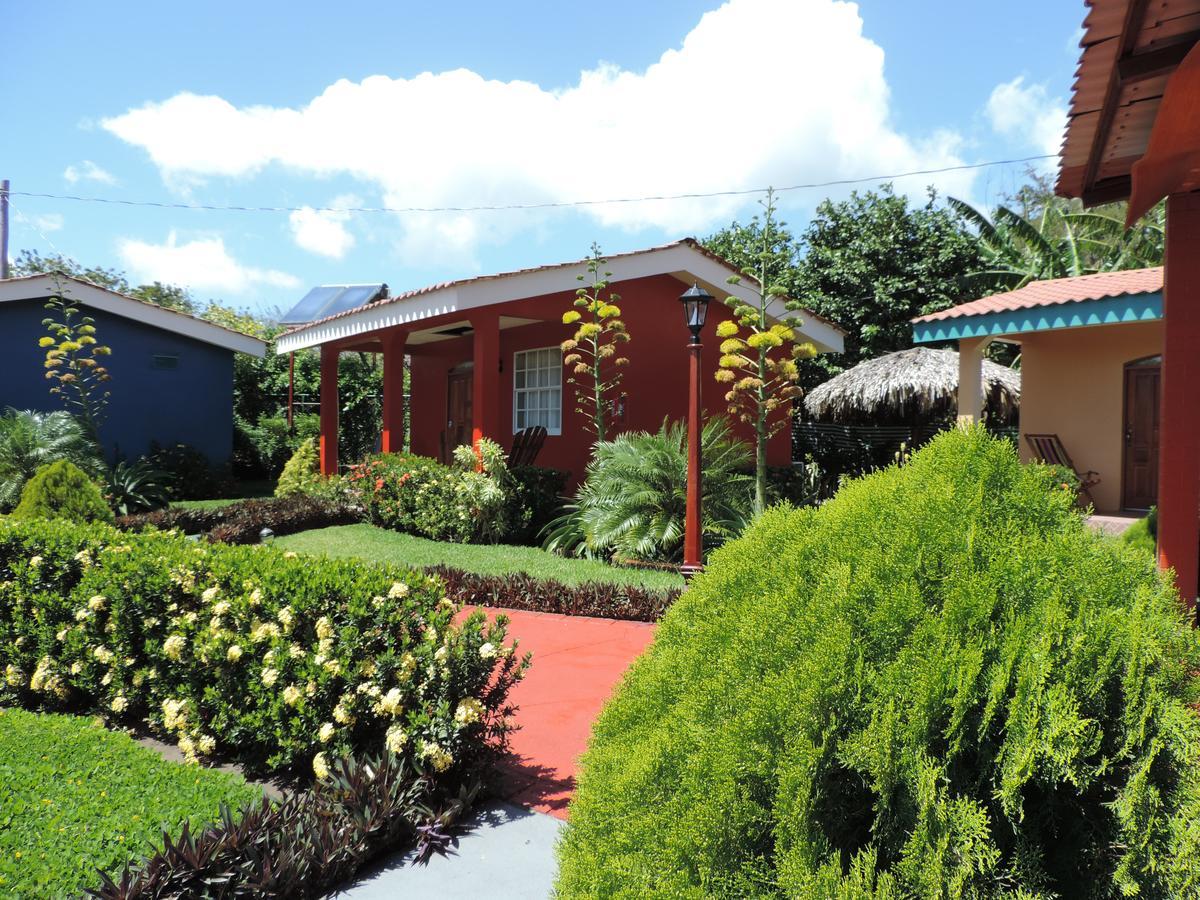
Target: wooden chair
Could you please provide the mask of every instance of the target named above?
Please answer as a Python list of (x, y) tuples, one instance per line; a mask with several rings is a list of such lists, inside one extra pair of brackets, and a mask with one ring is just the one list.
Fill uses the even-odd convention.
[(508, 455), (508, 463), (509, 467), (532, 466), (541, 450), (547, 435), (547, 429), (542, 426), (533, 426), (522, 429), (514, 437), (512, 447)]
[(1081, 473), (1075, 466), (1058, 435), (1052, 434), (1027, 434), (1026, 439), (1035, 457), (1044, 463), (1066, 467), (1074, 473), (1080, 482), (1080, 490), (1084, 493), (1091, 504), (1095, 505), (1090, 489), (1102, 482), (1097, 471), (1091, 470)]

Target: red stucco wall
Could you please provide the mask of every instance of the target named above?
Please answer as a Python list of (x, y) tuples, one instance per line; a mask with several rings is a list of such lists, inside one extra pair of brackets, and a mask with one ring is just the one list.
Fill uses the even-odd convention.
[[(628, 395), (625, 418), (615, 421), (616, 430), (656, 430), (665, 416), (681, 420), (686, 412), (688, 384), (686, 346), (689, 337), (677, 298), (686, 286), (671, 276), (663, 275), (623, 282), (616, 286), (624, 319), (632, 338), (625, 351), (630, 361), (622, 388)], [(446, 418), (446, 376), (455, 366), (472, 358), (472, 336), (411, 347), (411, 394), (412, 450), (417, 453), (438, 457)], [(499, 305), (500, 315), (545, 320), (538, 323), (500, 331), (502, 373), (498, 371), (501, 434), (494, 436), (505, 448), (512, 443), (512, 359), (516, 351), (560, 345), (574, 330), (560, 323), (562, 313), (572, 308), (574, 294), (567, 292)], [(584, 428), (585, 417), (575, 412), (573, 390), (564, 371), (562, 434), (548, 436), (537, 464), (571, 471), (574, 483), (583, 475), (593, 437)], [(704, 378), (702, 384), (704, 407), (708, 414), (725, 413), (724, 388), (714, 380), (719, 342), (714, 333), (718, 322), (731, 317), (722, 303), (712, 303), (704, 332)], [(771, 465), (787, 465), (790, 461), (790, 431), (785, 428), (770, 443), (768, 454)], [(751, 429), (736, 423), (742, 438), (751, 439)]]

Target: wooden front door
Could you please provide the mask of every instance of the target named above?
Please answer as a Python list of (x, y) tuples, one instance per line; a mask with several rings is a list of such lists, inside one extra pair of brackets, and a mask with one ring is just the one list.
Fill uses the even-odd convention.
[(442, 450), (444, 462), (449, 462), (455, 448), (471, 442), (473, 418), (473, 372), (453, 372), (448, 375), (447, 410), (447, 421)]
[(1124, 448), (1122, 506), (1127, 509), (1146, 509), (1156, 504), (1158, 490), (1160, 368), (1158, 357), (1128, 364), (1125, 368), (1124, 398)]

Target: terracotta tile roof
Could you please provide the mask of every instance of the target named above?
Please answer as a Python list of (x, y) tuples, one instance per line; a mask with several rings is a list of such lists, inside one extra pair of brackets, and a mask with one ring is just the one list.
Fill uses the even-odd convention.
[[(389, 296), (315, 321), (293, 326), (283, 331), (284, 335), (309, 329), (315, 326), (390, 304), (442, 290), (532, 273), (571, 267), (586, 264), (588, 260), (584, 259), (538, 266), (441, 282)], [(746, 281), (757, 284), (757, 280), (707, 248), (694, 238), (688, 237), (649, 248), (605, 255), (608, 261), (666, 250), (680, 246), (688, 246), (738, 274)], [(799, 310), (804, 317), (819, 321), (843, 334), (843, 329), (835, 323), (807, 309)]]
[(1034, 281), (1017, 290), (993, 295), (913, 319), (914, 323), (927, 322), (1044, 307), (1122, 296), (1162, 292), (1164, 283), (1163, 267), (1118, 271), (1051, 280)]

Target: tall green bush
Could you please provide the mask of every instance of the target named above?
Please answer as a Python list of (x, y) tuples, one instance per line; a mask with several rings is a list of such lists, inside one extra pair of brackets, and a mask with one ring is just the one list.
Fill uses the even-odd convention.
[(66, 460), (60, 460), (41, 468), (24, 486), (20, 501), (11, 516), (18, 519), (44, 518), (49, 519), (61, 518), (76, 522), (112, 521), (113, 515), (98, 485), (83, 470)]
[(39, 468), (59, 460), (68, 460), (91, 472), (97, 472), (103, 467), (98, 449), (74, 416), (64, 411), (47, 413), (9, 408), (0, 419), (0, 511), (11, 510), (19, 500), (24, 486)]
[(302, 441), (284, 467), (274, 492), (276, 497), (284, 497), (292, 494), (305, 493), (321, 483), (322, 477), (318, 470), (319, 458), (316, 440), (311, 437)]
[(1169, 582), (1145, 556), (1089, 532), (1051, 469), (1021, 465), (1010, 443), (957, 429), (937, 438), (905, 464), (850, 483), (819, 509), (771, 509), (739, 540), (726, 545), (663, 620), (654, 643), (597, 722), (560, 852), (559, 896), (782, 896), (811, 898), (1196, 896), (1200, 885), (1200, 727), (1196, 709), (1199, 643)]

